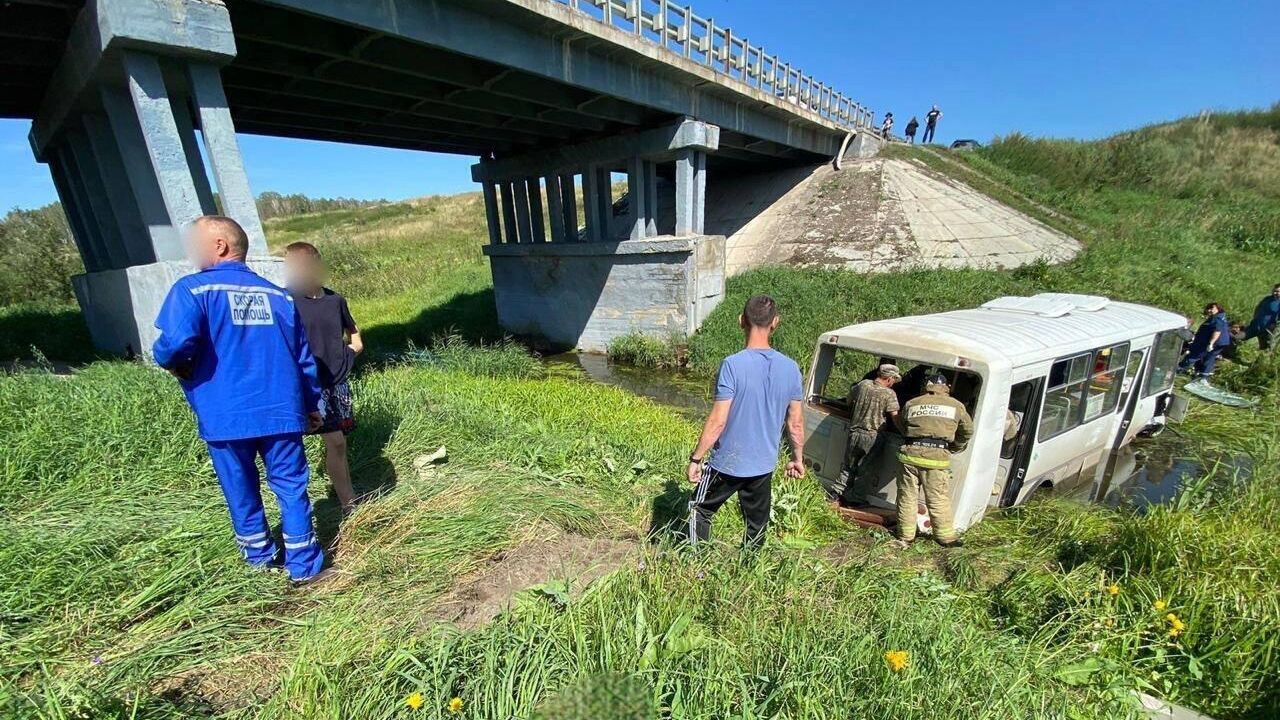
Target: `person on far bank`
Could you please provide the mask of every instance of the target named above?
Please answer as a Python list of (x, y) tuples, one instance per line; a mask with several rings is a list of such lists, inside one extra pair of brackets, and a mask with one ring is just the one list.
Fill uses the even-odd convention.
[(1269, 350), (1275, 341), (1277, 330), (1277, 323), (1280, 318), (1280, 284), (1276, 284), (1269, 295), (1264, 297), (1256, 306), (1251, 323), (1246, 329), (1242, 342), (1257, 337), (1261, 350)]
[(891, 140), (892, 134), (892, 130), (894, 123), (894, 118), (892, 112), (886, 112), (881, 128), (883, 137), (887, 140)]
[(1207, 380), (1211, 377), (1218, 358), (1231, 342), (1228, 318), (1220, 303), (1213, 302), (1206, 305), (1203, 310), (1205, 318), (1197, 330), (1186, 354), (1178, 365), (1178, 372), (1192, 370), (1198, 380)]
[(909, 144), (914, 144), (915, 137), (919, 124), (918, 119), (913, 115), (905, 127), (905, 135)]
[(926, 112), (926, 125), (922, 140), (923, 145), (933, 141), (936, 129), (937, 121), (941, 118), (942, 113), (937, 105), (933, 105), (930, 111)]
[(736, 492), (746, 527), (744, 546), (754, 549), (763, 543), (771, 512), (771, 479), (777, 463), (784, 424), (790, 444), (790, 457), (784, 472), (795, 479), (804, 475), (803, 456), (804, 423), (802, 407), (803, 383), (798, 364), (770, 346), (770, 337), (780, 322), (776, 303), (769, 295), (755, 295), (747, 301), (738, 321), (745, 334), (745, 348), (722, 361), (716, 379), (714, 403), (688, 464), (687, 477), (696, 486), (689, 504), (689, 541), (694, 544), (710, 539), (712, 516)]
[(904, 547), (914, 541), (917, 531), (917, 501), (919, 489), (923, 486), (926, 507), (932, 524), (934, 540), (944, 547), (957, 547), (963, 544), (955, 532), (950, 496), (952, 454), (964, 451), (973, 433), (973, 422), (963, 403), (951, 396), (949, 382), (943, 374), (936, 373), (926, 378), (925, 393), (906, 402), (899, 415), (905, 441), (896, 456), (900, 462), (896, 485), (896, 498), (898, 545)]
[[(309, 471), (301, 434), (319, 427), (321, 420), (316, 365), (298, 312), (289, 293), (253, 272), (245, 263), (249, 242), (240, 224), (224, 216), (203, 216), (193, 222), (186, 235), (189, 256), (200, 271), (179, 279), (170, 290), (154, 323), (160, 333), (151, 350), (154, 361), (177, 378), (196, 417), (200, 437), (205, 441), (229, 511), (237, 544), (248, 563), (261, 568), (284, 566), (295, 585), (317, 581), (330, 571), (323, 568), (325, 557), (314, 532), (311, 504), (307, 494)], [(272, 536), (262, 501), (257, 460), (260, 456), (267, 473), (267, 483), (280, 505), (283, 554)]]
[(348, 380), (355, 358), (364, 349), (361, 336), (344, 297), (323, 285), (325, 269), (320, 253), (314, 245), (299, 241), (285, 247), (285, 264), (289, 288), (304, 325), (309, 343), (316, 360), (321, 393), (322, 424), (316, 431), (324, 439), (326, 470), (344, 514), (351, 512), (356, 505), (356, 497), (351, 483), (346, 438), (355, 428), (352, 395)]

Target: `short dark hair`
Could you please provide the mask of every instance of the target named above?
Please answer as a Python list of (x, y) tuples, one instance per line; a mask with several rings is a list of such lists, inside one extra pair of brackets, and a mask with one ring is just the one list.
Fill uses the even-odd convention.
[(1220, 303), (1214, 302), (1209, 302), (1204, 306), (1204, 310), (1208, 310), (1215, 307), (1217, 312), (1221, 312), (1225, 309), (1223, 307)]
[(249, 249), (249, 240), (242, 226), (232, 218), (220, 215), (206, 215), (196, 218), (195, 223), (202, 226), (211, 226), (215, 231), (223, 234), (233, 253), (238, 257), (246, 257)]
[(777, 304), (773, 298), (766, 294), (757, 294), (748, 299), (744, 306), (742, 314), (744, 319), (753, 327), (762, 328), (768, 328), (778, 316)]
[(297, 241), (290, 244), (285, 247), (285, 253), (303, 253), (315, 258), (320, 258), (320, 253), (316, 247), (312, 244), (304, 241)]

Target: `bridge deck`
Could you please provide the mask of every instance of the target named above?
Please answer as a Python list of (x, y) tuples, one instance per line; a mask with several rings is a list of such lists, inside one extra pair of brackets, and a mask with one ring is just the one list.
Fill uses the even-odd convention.
[[(619, 134), (689, 116), (721, 126), (723, 133), (717, 159), (745, 161), (809, 160), (833, 153), (847, 130), (867, 121), (869, 111), (688, 8), (663, 0), (400, 0), (365, 4), (336, 0), (225, 0), (234, 29), (237, 57), (222, 73), (232, 115), (240, 132), (377, 145), (479, 156), (502, 156)], [(81, 0), (9, 0), (0, 6), (0, 89), (0, 116), (35, 117)]]

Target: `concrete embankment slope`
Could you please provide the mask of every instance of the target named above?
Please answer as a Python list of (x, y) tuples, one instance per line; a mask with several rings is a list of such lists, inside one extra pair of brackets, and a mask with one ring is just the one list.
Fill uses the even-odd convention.
[(734, 275), (756, 266), (772, 264), (837, 267), (863, 272), (883, 272), (918, 267), (941, 268), (1012, 268), (1042, 260), (1054, 263), (1070, 260), (1081, 248), (1079, 241), (918, 162), (887, 157), (848, 162), (840, 172), (827, 165), (799, 168), (715, 180), (708, 185), (707, 232), (727, 236), (727, 273)]

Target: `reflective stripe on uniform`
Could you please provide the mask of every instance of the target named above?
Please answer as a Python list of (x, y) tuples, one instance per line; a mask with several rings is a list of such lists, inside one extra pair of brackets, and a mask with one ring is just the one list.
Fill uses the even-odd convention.
[(243, 548), (252, 549), (260, 549), (266, 547), (271, 544), (266, 531), (249, 535), (244, 535), (236, 534), (235, 539), (238, 545)]
[(925, 458), (909, 455), (901, 451), (897, 453), (897, 459), (901, 462), (918, 467), (929, 469), (947, 469), (950, 465), (950, 459), (944, 460)]
[(292, 537), (287, 534), (283, 534), (284, 546), (287, 549), (301, 549), (309, 546), (316, 541), (313, 533), (307, 533), (301, 536), (296, 536)]
[(199, 295), (207, 292), (220, 291), (247, 292), (259, 292), (278, 296), (283, 298), (292, 303), (294, 299), (287, 293), (275, 288), (255, 285), (240, 285), (220, 283), (196, 286), (189, 290), (194, 295)]

